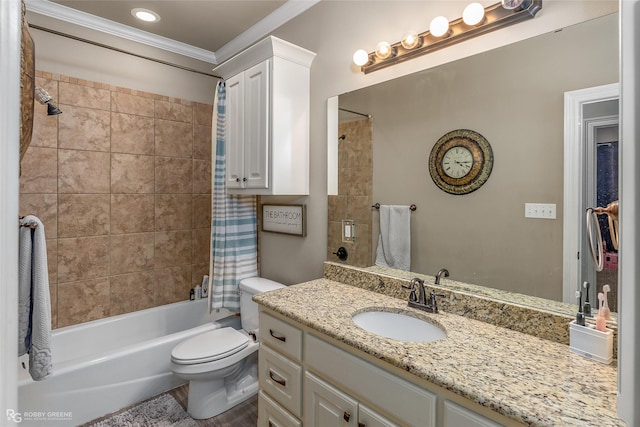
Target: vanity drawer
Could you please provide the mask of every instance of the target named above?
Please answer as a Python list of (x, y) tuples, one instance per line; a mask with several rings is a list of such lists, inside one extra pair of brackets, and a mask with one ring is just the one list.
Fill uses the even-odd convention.
[(289, 324), (266, 313), (261, 311), (259, 314), (259, 322), (260, 328), (259, 333), (261, 342), (266, 344), (284, 354), (289, 356), (297, 361), (301, 361), (302, 353), (302, 331), (299, 329)]
[(336, 347), (310, 334), (306, 334), (304, 348), (305, 356), (305, 366), (326, 378), (332, 383), (345, 389), (348, 393), (361, 400), (367, 401), (406, 424), (414, 426), (429, 427), (436, 427), (436, 409), (437, 395), (403, 379), (350, 353)]
[(260, 391), (258, 397), (258, 427), (302, 427), (301, 421), (296, 418), (279, 406), (277, 402), (275, 401), (262, 391)]
[(273, 398), (282, 406), (287, 409), (296, 416), (300, 418), (301, 410), (302, 380), (302, 366), (290, 360), (266, 346), (261, 346), (259, 353), (259, 367), (258, 371), (260, 388)]

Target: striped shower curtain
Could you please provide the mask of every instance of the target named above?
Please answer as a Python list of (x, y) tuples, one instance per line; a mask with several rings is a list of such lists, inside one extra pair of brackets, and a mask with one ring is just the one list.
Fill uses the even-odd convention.
[(216, 88), (212, 125), (212, 151), (215, 155), (215, 161), (212, 186), (212, 209), (210, 265), (209, 274), (210, 280), (208, 297), (210, 312), (215, 309), (226, 308), (237, 312), (240, 308), (238, 286), (241, 279), (258, 276), (257, 261), (257, 235), (256, 196), (236, 195), (227, 195), (225, 186), (226, 174), (225, 168), (226, 94), (225, 82), (220, 81)]

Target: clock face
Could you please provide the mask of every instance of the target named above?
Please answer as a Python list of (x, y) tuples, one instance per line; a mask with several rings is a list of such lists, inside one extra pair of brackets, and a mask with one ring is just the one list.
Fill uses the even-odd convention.
[(439, 188), (448, 193), (460, 195), (469, 193), (478, 189), (488, 180), (493, 167), (493, 153), (490, 145), (484, 137), (476, 132), (464, 129), (458, 129), (450, 132), (441, 137), (432, 148), (429, 158), (429, 172), (433, 181)]
[(464, 177), (470, 172), (473, 161), (473, 156), (470, 150), (463, 146), (454, 146), (444, 153), (442, 160), (442, 169), (447, 176), (458, 179)]

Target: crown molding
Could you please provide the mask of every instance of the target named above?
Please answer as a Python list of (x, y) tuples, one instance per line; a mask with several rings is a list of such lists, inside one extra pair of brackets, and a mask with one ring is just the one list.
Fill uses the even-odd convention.
[(248, 29), (218, 49), (215, 53), (218, 63), (222, 63), (236, 54), (257, 42), (285, 23), (299, 15), (321, 1), (322, 0), (289, 0), (280, 7), (271, 13)]
[(215, 52), (213, 52), (157, 35), (93, 15), (62, 5), (46, 0), (24, 0), (28, 11), (118, 37), (216, 65), (221, 63), (258, 41), (285, 23), (317, 4), (320, 0), (290, 0), (235, 38), (227, 43)]
[(157, 35), (80, 11), (46, 0), (24, 0), (28, 11), (84, 27), (89, 29), (119, 37), (153, 47), (213, 64), (217, 64), (216, 56), (213, 52)]

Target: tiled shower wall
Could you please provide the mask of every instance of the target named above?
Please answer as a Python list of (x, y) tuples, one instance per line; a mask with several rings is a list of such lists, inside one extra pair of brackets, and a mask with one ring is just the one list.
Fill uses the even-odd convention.
[(188, 299), (190, 289), (202, 281), (202, 276), (208, 273), (210, 228), (211, 178), (211, 122), (212, 106), (38, 71), (35, 84), (46, 89), (64, 114), (47, 117), (46, 107), (36, 102), (33, 138), (30, 147), (21, 164), (20, 194), (20, 215), (34, 214), (44, 222), (47, 241), (53, 328), (61, 327)]
[[(328, 260), (340, 262), (334, 253), (341, 246), (347, 249), (349, 256), (345, 264), (364, 267), (372, 265), (372, 195), (373, 187), (372, 183), (373, 173), (372, 157), (373, 153), (371, 119), (346, 122), (339, 124), (338, 135), (345, 135), (345, 140), (339, 140), (338, 157), (338, 195), (328, 197)], [(342, 220), (355, 220), (356, 242), (342, 242)]]

